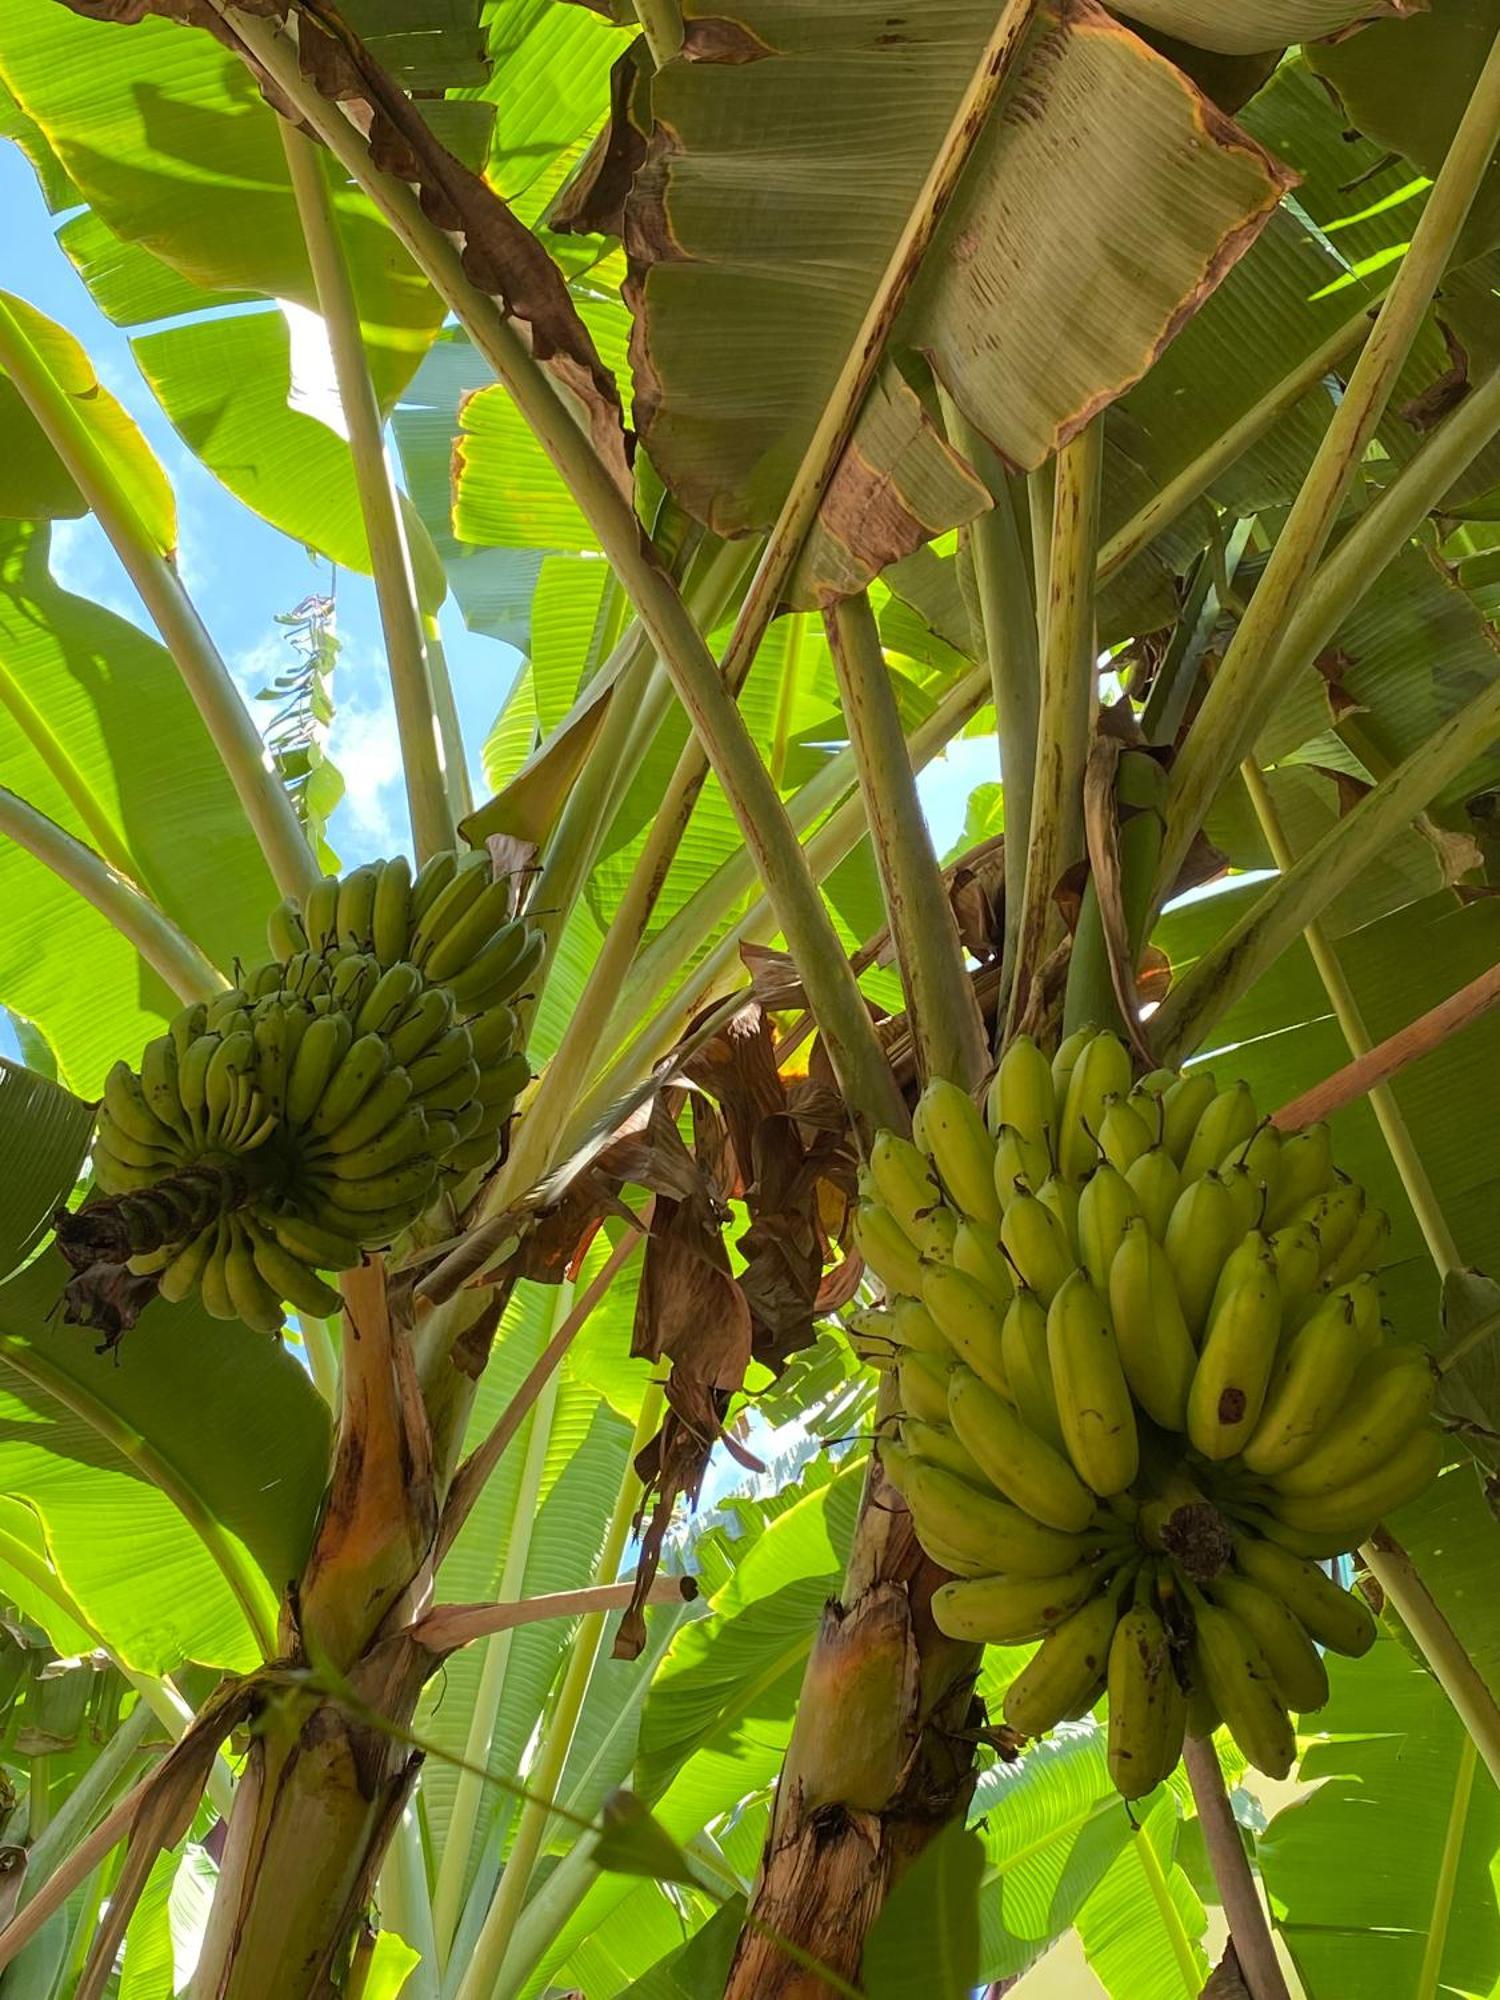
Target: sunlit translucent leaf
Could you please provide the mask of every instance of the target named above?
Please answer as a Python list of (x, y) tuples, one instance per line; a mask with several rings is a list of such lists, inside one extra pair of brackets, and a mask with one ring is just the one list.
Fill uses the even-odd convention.
[[(1417, 1992), (1428, 1937), (1441, 1914), (1436, 1908), (1438, 1874), (1454, 1805), (1464, 1728), (1435, 1681), (1397, 1642), (1383, 1639), (1362, 1662), (1328, 1658), (1332, 1696), (1299, 1768), (1303, 1780), (1323, 1780), (1315, 1792), (1280, 1810), (1257, 1844), (1270, 1901), (1310, 2000), (1344, 2000), (1352, 1994)], [(1500, 1795), (1480, 1763), (1463, 1820), (1451, 1911), (1447, 1915), (1436, 1992), (1492, 1994), (1500, 1971), (1500, 1925), (1493, 1880), (1494, 1855), (1500, 1850)]]
[(50, 1253), (0, 1290), (0, 1388), (6, 1407), (0, 1453), (5, 1461), (4, 1489), (27, 1501), (41, 1518), (57, 1573), (89, 1622), (133, 1666), (156, 1672), (175, 1670), (186, 1657), (235, 1668), (255, 1663), (255, 1631), (273, 1638), (279, 1597), (305, 1560), (325, 1482), (329, 1447), (327, 1410), (304, 1373), (278, 1344), (231, 1323), (211, 1322), (198, 1306), (150, 1306), (115, 1357), (97, 1353), (88, 1332), (61, 1324), (56, 1309), (65, 1271)]
[(867, 1938), (861, 1969), (862, 1983), (871, 2000), (963, 2000), (972, 1992), (978, 1979), (980, 1958), (978, 1895), (985, 1858), (982, 1842), (953, 1821), (932, 1840), (896, 1884)]
[[(173, 495), (161, 467), (131, 416), (99, 381), (88, 355), (70, 333), (20, 298), (6, 292), (0, 296), (49, 375), (63, 393), (120, 486), (149, 540), (163, 553), (176, 546), (176, 521)], [(38, 420), (0, 362), (0, 516), (37, 519), (83, 515), (87, 505)]]
[[(1171, 1792), (1161, 1792), (1128, 1838), (1107, 1873), (1077, 1915), (1077, 1929), (1092, 1967), (1114, 2000), (1183, 2000), (1200, 1992), (1209, 1970), (1201, 1942), (1207, 1922), (1204, 1910), (1174, 1854), (1179, 1825), (1177, 1800)], [(1166, 1880), (1167, 1910), (1158, 1902), (1137, 1845), (1148, 1840)]]
[[(268, 871), (201, 721), (166, 652), (121, 616), (60, 589), (48, 573), (46, 529), (0, 525), (0, 759), (9, 785), (63, 827), (94, 846), (109, 845), (142, 886), (220, 965), (263, 957), (264, 916), (276, 899)], [(178, 1004), (107, 921), (27, 854), (6, 841), (0, 844), (0, 1000), (41, 1027), (56, 1054), (63, 1082), (84, 1095), (96, 1095), (113, 1060), (134, 1057)]]

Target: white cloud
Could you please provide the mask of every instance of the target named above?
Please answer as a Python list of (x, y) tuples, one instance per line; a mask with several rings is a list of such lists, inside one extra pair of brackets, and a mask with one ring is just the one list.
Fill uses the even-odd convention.
[(55, 580), (64, 589), (98, 604), (146, 630), (153, 630), (136, 595), (101, 527), (92, 515), (80, 518), (59, 520), (52, 522), (48, 565)]
[(401, 750), (394, 713), (388, 701), (369, 706), (356, 701), (338, 704), (330, 732), (328, 752), (344, 778), (345, 796), (330, 832), (346, 866), (374, 856), (391, 854), (408, 845)]

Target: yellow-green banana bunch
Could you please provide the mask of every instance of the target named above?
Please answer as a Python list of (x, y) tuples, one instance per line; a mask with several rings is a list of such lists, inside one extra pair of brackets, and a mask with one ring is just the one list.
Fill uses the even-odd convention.
[(886, 1297), (852, 1314), (846, 1329), (863, 1359), (896, 1375), (898, 1413), (881, 1457), (929, 1556), (952, 1576), (933, 1595), (934, 1618), (950, 1636), (1007, 1645), (1043, 1641), (1005, 1700), (1006, 1720), (1033, 1736), (1110, 1694), (1110, 1768), (1126, 1797), (1148, 1791), (1175, 1763), (1184, 1736), (1225, 1723), (1258, 1768), (1283, 1776), (1295, 1751), (1288, 1711), (1317, 1708), (1327, 1695), (1318, 1646), (1359, 1653), (1375, 1635), (1368, 1611), (1316, 1565), (1362, 1542), (1385, 1513), (1416, 1496), (1439, 1470), (1433, 1371), (1424, 1348), (1386, 1339), (1376, 1272), (1388, 1219), (1334, 1169), (1326, 1127), (1284, 1136), (1259, 1115), (1248, 1088), (1198, 1071), (1137, 1077), (1117, 1039), (1089, 1029), (1069, 1038), (1051, 1060), (1025, 1036), (1008, 1045), (982, 1110), (956, 1086), (936, 1080), (917, 1103), (911, 1139), (879, 1133), (863, 1173), (852, 1239)]
[[(338, 1295), (317, 1273), (348, 1269), (410, 1225), (447, 1181), (491, 1162), (528, 1071), (511, 1002), (536, 964), (540, 941), (509, 913), (508, 886), (491, 882), (483, 857), (445, 854), (412, 879), (403, 859), (316, 884), (300, 911), (285, 903), (271, 918), (272, 948), (286, 951), (213, 1000), (187, 1007), (143, 1053), (139, 1073), (119, 1062), (107, 1079), (93, 1151), (97, 1185), (114, 1203), (112, 1222), (133, 1271), (156, 1275), (162, 1296), (178, 1300), (196, 1289), (213, 1315), (279, 1328), (284, 1304), (321, 1315), (338, 1309)], [(93, 1207), (73, 1219), (77, 1235), (99, 1241), (102, 1219)]]

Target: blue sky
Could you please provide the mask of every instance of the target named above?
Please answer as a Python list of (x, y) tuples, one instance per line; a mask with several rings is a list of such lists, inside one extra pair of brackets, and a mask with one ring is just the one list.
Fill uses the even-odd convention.
[[(102, 379), (137, 419), (176, 488), (180, 526), (179, 564), (186, 584), (247, 700), (292, 658), (274, 615), (335, 584), (330, 567), (262, 521), (218, 484), (176, 437), (136, 369), (127, 337), (102, 315), (53, 238), (53, 226), (29, 167), (16, 147), (0, 143), (0, 215), (6, 220), (0, 256), (0, 286), (20, 294), (72, 332), (87, 349)], [(373, 587), (367, 578), (345, 570), (336, 577), (339, 634), (343, 643), (334, 690), (337, 711), (328, 746), (348, 789), (329, 830), (345, 866), (407, 845), (408, 831), (396, 733), (386, 681)], [(477, 764), (479, 747), (519, 668), (520, 656), (507, 645), (467, 631), (451, 599), (442, 612), (442, 627), (478, 796), (484, 795)], [(132, 588), (97, 524), (89, 519), (55, 524), (52, 566), (62, 584), (150, 628)], [(924, 803), (940, 852), (957, 838), (970, 788), (995, 775), (991, 738), (957, 744), (950, 758), (931, 767), (921, 783)], [(258, 721), (271, 711), (255, 704)]]

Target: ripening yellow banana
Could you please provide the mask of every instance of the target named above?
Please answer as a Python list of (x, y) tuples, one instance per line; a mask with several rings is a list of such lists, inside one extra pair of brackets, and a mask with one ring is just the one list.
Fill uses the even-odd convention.
[(943, 1078), (934, 1078), (926, 1087), (920, 1103), (924, 1144), (952, 1203), (962, 1215), (994, 1229), (999, 1227), (1001, 1210), (994, 1179), (994, 1148), (979, 1110), (967, 1092)]
[(1060, 1289), (1048, 1312), (1048, 1354), (1059, 1419), (1070, 1460), (1084, 1484), (1102, 1497), (1125, 1492), (1135, 1480), (1139, 1466), (1139, 1438), (1133, 1404), (1105, 1303), (1082, 1271), (1076, 1271)]
[(1032, 1037), (1019, 1034), (1008, 1043), (991, 1085), (987, 1100), (987, 1125), (994, 1134), (1003, 1126), (1010, 1126), (1039, 1151), (1050, 1155), (1057, 1122), (1057, 1110), (1051, 1065)]
[(1080, 1534), (1094, 1518), (1095, 1497), (1086, 1489), (1062, 1454), (1030, 1429), (1011, 1406), (974, 1372), (958, 1367), (948, 1384), (949, 1414), (955, 1434), (996, 1490), (1048, 1527)]

